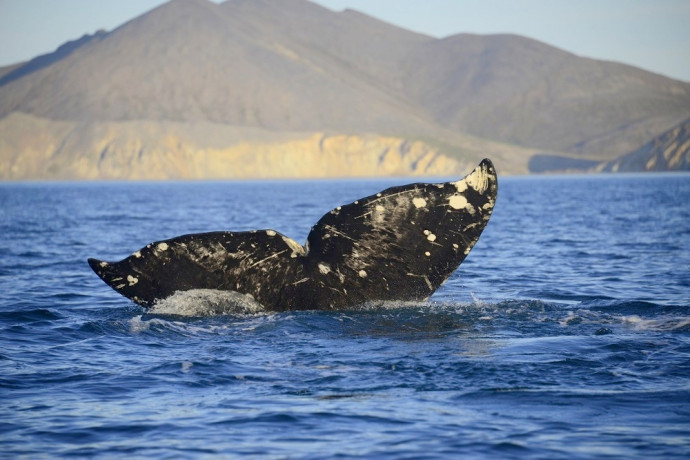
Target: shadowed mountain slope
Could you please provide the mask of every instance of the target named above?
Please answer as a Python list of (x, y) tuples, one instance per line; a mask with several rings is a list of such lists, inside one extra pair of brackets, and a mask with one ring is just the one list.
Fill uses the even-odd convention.
[(604, 165), (603, 170), (609, 172), (631, 172), (654, 171), (690, 171), (690, 118), (672, 129), (656, 137), (648, 143), (635, 151), (621, 157)]
[(440, 123), (449, 128), (507, 142), (575, 153), (623, 152), (640, 144), (634, 132), (644, 137), (664, 126), (676, 124), (690, 109), (690, 84), (676, 81), (629, 66), (579, 57), (528, 38), (511, 35), (484, 36), (461, 34), (425, 44), (425, 52), (417, 53), (413, 68), (403, 74), (408, 76), (408, 87), (416, 100)]

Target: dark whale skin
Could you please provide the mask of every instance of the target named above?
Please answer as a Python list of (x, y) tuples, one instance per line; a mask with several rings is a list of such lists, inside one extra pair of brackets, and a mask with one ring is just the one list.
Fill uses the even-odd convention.
[(313, 226), (304, 246), (273, 230), (259, 230), (247, 232), (214, 232), (186, 235), (152, 243), (119, 262), (106, 262), (95, 259), (88, 260), (90, 266), (99, 277), (120, 294), (147, 308), (179, 291), (210, 289), (234, 291), (251, 297), (270, 311), (328, 309), (344, 309), (372, 301), (409, 301), (427, 299), (456, 270), (478, 240), (490, 217), (496, 201), (498, 186), (496, 172), (490, 160), (485, 159), (466, 177), (456, 182), (418, 183), (394, 187), (336, 208), (327, 213)]

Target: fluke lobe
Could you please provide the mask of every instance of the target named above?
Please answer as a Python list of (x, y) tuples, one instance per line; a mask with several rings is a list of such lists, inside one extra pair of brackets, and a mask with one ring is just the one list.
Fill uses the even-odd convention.
[(492, 162), (485, 158), (479, 166), (462, 180), (435, 184), (418, 183), (394, 187), (336, 208), (327, 213), (312, 227), (304, 246), (273, 230), (259, 230), (247, 232), (215, 232), (186, 235), (150, 244), (121, 261), (113, 263), (92, 259), (87, 261), (99, 277), (120, 294), (146, 307), (179, 291), (206, 289), (233, 291), (249, 296), (271, 311), (319, 309), (343, 309), (372, 301), (425, 300), (447, 279), (466, 257), (489, 221), (497, 196), (497, 176)]

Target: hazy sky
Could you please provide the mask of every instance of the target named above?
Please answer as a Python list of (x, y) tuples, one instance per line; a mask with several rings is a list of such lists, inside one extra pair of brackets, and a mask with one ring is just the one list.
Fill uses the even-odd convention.
[[(352, 8), (396, 25), (438, 37), (464, 32), (481, 33), (515, 33), (537, 39), (579, 55), (627, 63), (675, 78), (690, 81), (690, 0), (360, 0), (314, 0), (320, 4), (334, 10)], [(164, 0), (0, 0), (0, 66), (15, 63), (52, 51), (64, 42), (101, 29), (111, 30), (126, 21), (164, 2)]]

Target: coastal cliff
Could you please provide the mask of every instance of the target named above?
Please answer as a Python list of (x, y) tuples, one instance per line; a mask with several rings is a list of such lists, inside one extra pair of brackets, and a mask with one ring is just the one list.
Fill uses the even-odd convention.
[[(451, 176), (464, 174), (474, 164), (449, 157), (422, 142), (377, 135), (355, 135), (312, 133), (267, 133), (258, 131), (233, 129), (220, 125), (138, 122), (95, 124), (75, 124), (38, 120), (26, 115), (14, 115), (0, 122), (0, 180), (91, 179), (119, 180), (304, 178), (391, 176)], [(17, 145), (21, 145), (22, 153), (16, 155)]]

